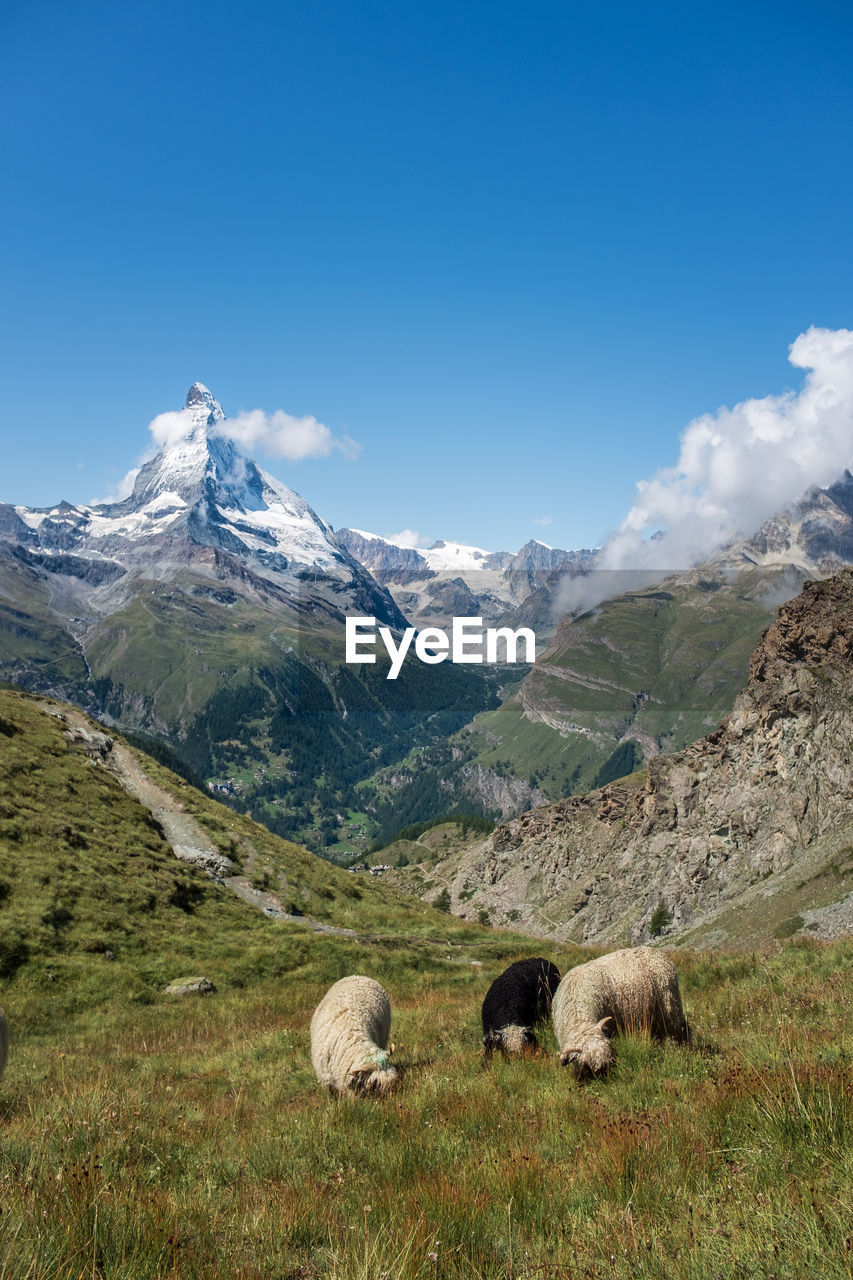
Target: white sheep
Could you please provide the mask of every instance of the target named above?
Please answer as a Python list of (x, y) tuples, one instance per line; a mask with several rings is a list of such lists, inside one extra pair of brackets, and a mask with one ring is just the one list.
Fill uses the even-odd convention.
[(688, 1042), (690, 1034), (683, 1011), (675, 966), (663, 953), (648, 947), (618, 950), (572, 969), (562, 978), (553, 1000), (552, 1019), (560, 1050), (561, 1065), (570, 1064), (578, 1076), (603, 1072), (612, 1064), (613, 1054), (609, 1037), (618, 1031), (640, 1031), (661, 1039), (668, 1036), (682, 1042)]
[(4, 1011), (0, 1008), (0, 1075), (1, 1077), (5, 1068), (9, 1048), (10, 1038), (9, 1024)]
[(384, 1092), (397, 1080), (398, 1072), (389, 1060), (388, 1044), (391, 1019), (391, 1009), (388, 994), (378, 982), (366, 976), (352, 975), (340, 980), (331, 987), (315, 1010), (311, 1023), (311, 1050), (312, 1064), (321, 1083), (337, 1094), (352, 1092)]

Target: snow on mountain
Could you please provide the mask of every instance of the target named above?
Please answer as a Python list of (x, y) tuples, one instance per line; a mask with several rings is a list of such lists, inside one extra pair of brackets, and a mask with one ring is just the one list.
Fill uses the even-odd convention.
[[(395, 567), (400, 558), (394, 553), (401, 551), (411, 553), (406, 559), (411, 565), (420, 564), (425, 568), (437, 572), (455, 571), (460, 572), (501, 566), (488, 562), (494, 554), (481, 548), (459, 542), (438, 540), (427, 548), (416, 548), (380, 535), (359, 529), (345, 529), (338, 532), (342, 540), (355, 543), (376, 562), (377, 569)], [(378, 543), (379, 547), (369, 548), (370, 543)], [(390, 556), (383, 548), (393, 549)], [(383, 559), (394, 563), (380, 564)], [(352, 540), (348, 535), (356, 535)]]
[[(389, 597), (338, 541), (332, 529), (301, 496), (244, 456), (227, 437), (227, 418), (208, 388), (197, 382), (190, 389), (183, 410), (158, 416), (151, 427), (163, 444), (159, 452), (140, 467), (131, 494), (120, 501), (86, 506), (61, 503), (50, 509), (3, 508), (0, 535), (46, 558), (72, 552), (77, 556), (114, 561), (140, 575), (175, 559), (211, 571), (209, 558), (192, 549), (211, 548), (251, 568), (258, 575), (305, 597), (308, 581), (314, 593), (324, 593), (339, 614), (349, 592), (352, 606), (356, 597), (396, 627), (406, 623)], [(216, 573), (222, 573), (221, 558)]]
[(374, 541), (382, 543), (387, 546), (396, 547), (402, 549), (410, 549), (415, 550), (415, 548), (410, 548), (405, 544), (394, 541), (381, 535), (360, 529), (351, 528), (343, 531), (354, 534), (366, 541)]
[(294, 564), (331, 569), (342, 562), (342, 554), (331, 529), (302, 497), (244, 457), (217, 428), (226, 419), (221, 407), (204, 384), (194, 383), (183, 410), (171, 415), (170, 441), (139, 469), (131, 495), (121, 501), (90, 506), (65, 504), (38, 511), (16, 506), (18, 517), (38, 535), (45, 530), (45, 550), (61, 549), (62, 544), (87, 542), (94, 553), (111, 554), (117, 542), (139, 542), (160, 537), (180, 527), (190, 527), (197, 541), (220, 543), (226, 534), (232, 550), (241, 547), (247, 554), (266, 556), (273, 549)]
[(497, 567), (489, 563), (493, 554), (481, 548), (457, 542), (439, 540), (421, 552), (431, 570), (438, 572), (456, 571), (461, 572)]
[(338, 531), (338, 539), (372, 572), (393, 572), (397, 569), (430, 571), (441, 574), (454, 573), (463, 576), (488, 571), (503, 571), (524, 572), (555, 569), (567, 564), (590, 565), (596, 552), (586, 549), (568, 551), (553, 547), (539, 539), (532, 539), (515, 554), (503, 551), (489, 551), (483, 548), (455, 541), (437, 540), (428, 548), (415, 548), (381, 535), (358, 529), (346, 528)]

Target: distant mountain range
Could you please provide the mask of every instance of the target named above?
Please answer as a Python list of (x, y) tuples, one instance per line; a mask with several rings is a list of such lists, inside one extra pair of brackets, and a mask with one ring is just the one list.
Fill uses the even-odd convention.
[[(394, 767), (394, 800), (409, 824), (432, 817), (416, 798), (429, 795), (430, 776), (442, 789), (448, 806), (505, 818), (563, 796), (582, 793), (640, 768), (660, 752), (679, 750), (711, 730), (728, 710), (747, 677), (750, 654), (781, 603), (795, 597), (806, 580), (822, 578), (853, 561), (853, 478), (848, 472), (835, 486), (813, 490), (762, 526), (757, 533), (730, 546), (703, 565), (643, 587), (644, 575), (593, 569), (570, 576), (554, 570), (513, 614), (513, 623), (536, 625), (539, 618), (563, 610), (549, 643), (520, 684), (499, 707), (483, 713), (429, 756)], [(573, 599), (600, 601), (592, 609), (567, 611)]]
[[(571, 575), (595, 567), (596, 551), (588, 549), (566, 551), (532, 539), (517, 552), (491, 551), (458, 542), (437, 540), (429, 548), (415, 548), (359, 529), (338, 529), (337, 539), (389, 592), (413, 626), (446, 626), (453, 616), (482, 616), (487, 624), (498, 621), (513, 622), (515, 611), (531, 596), (543, 590), (554, 576)], [(538, 638), (543, 641), (552, 634), (556, 619), (542, 610), (536, 620), (539, 626)]]
[(462, 575), (486, 571), (507, 571), (550, 570), (569, 563), (583, 563), (594, 555), (589, 551), (564, 551), (537, 540), (531, 540), (515, 554), (503, 551), (492, 552), (470, 545), (457, 542), (437, 540), (428, 548), (418, 548), (361, 530), (343, 528), (338, 531), (338, 539), (373, 573), (393, 572), (406, 569), (426, 574), (454, 572)]

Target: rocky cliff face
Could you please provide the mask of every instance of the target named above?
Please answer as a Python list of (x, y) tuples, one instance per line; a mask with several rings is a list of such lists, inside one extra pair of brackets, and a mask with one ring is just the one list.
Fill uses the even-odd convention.
[(529, 812), (501, 826), (453, 870), (454, 896), (467, 914), (486, 908), (493, 922), (517, 921), (533, 932), (589, 943), (638, 942), (649, 938), (652, 914), (667, 918), (665, 938), (718, 943), (756, 941), (801, 931), (827, 937), (853, 929), (853, 575), (850, 569), (824, 582), (807, 583), (801, 595), (783, 607), (753, 654), (748, 686), (715, 732), (679, 753), (651, 759), (647, 775)]

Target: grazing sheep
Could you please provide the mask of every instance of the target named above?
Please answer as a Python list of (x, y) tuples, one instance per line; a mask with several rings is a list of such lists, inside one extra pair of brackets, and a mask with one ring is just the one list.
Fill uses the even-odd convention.
[(381, 985), (369, 977), (352, 975), (340, 980), (331, 987), (315, 1010), (311, 1023), (311, 1061), (321, 1083), (337, 1094), (349, 1092), (384, 1092), (397, 1080), (398, 1072), (389, 1061), (388, 1043), (391, 1018), (390, 998)]
[(571, 1064), (577, 1076), (604, 1072), (612, 1063), (614, 1055), (608, 1038), (617, 1031), (645, 1031), (657, 1038), (671, 1037), (682, 1042), (689, 1042), (689, 1031), (683, 1011), (676, 971), (672, 963), (662, 952), (645, 947), (616, 951), (570, 970), (561, 981), (553, 1000), (552, 1017), (561, 1052), (561, 1065)]
[(536, 1022), (548, 1016), (553, 996), (560, 982), (560, 973), (554, 964), (540, 957), (532, 957), (512, 963), (491, 985), (482, 1004), (483, 1041), (487, 1058), (496, 1048), (505, 1053), (519, 1053), (537, 1045), (533, 1028)]
[(10, 1038), (9, 1024), (4, 1011), (0, 1008), (0, 1076), (2, 1076), (7, 1060)]

